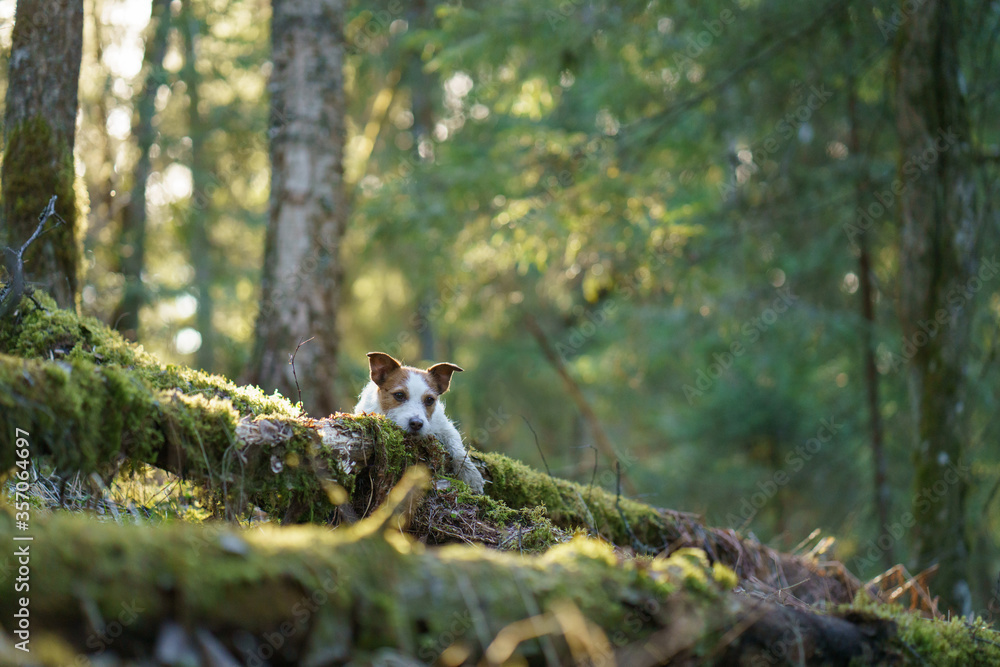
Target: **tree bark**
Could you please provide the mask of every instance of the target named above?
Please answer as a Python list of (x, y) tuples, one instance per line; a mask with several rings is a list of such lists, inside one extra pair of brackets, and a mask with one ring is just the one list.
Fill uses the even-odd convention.
[(125, 283), (122, 298), (114, 314), (115, 326), (126, 338), (133, 341), (137, 340), (141, 308), (147, 301), (146, 289), (142, 279), (144, 267), (146, 228), (146, 185), (151, 172), (150, 151), (156, 137), (153, 122), (156, 95), (160, 85), (164, 82), (163, 60), (167, 50), (170, 25), (170, 0), (153, 0), (151, 12), (150, 29), (146, 39), (144, 58), (145, 83), (134, 110), (132, 135), (135, 139), (139, 153), (133, 172), (133, 183), (127, 204), (123, 207), (120, 240), (121, 268)]
[[(888, 467), (884, 448), (879, 396), (879, 380), (874, 339), (876, 326), (875, 305), (876, 296), (871, 258), (869, 232), (857, 235), (858, 272), (860, 287), (862, 326), (862, 354), (872, 456), (875, 515), (877, 521), (876, 542), (888, 531), (890, 506), (890, 488), (888, 482)], [(866, 158), (862, 153), (860, 137), (860, 121), (858, 109), (858, 82), (853, 70), (848, 76), (848, 86), (849, 150), (858, 167), (855, 179), (855, 205), (858, 211), (868, 203), (866, 198), (870, 196), (870, 184), (865, 168)], [(848, 33), (845, 46), (852, 57), (857, 53), (854, 33), (856, 29), (851, 20), (850, 12), (845, 9), (843, 20)], [(889, 546), (882, 551), (881, 561), (884, 569), (889, 570), (896, 562), (890, 535)]]
[(920, 571), (937, 562), (939, 568), (934, 583), (946, 606), (964, 615), (972, 611), (968, 579), (969, 543), (966, 532), (967, 476), (962, 474), (963, 450), (968, 436), (966, 402), (967, 381), (966, 373), (975, 295), (979, 288), (977, 242), (983, 225), (975, 204), (976, 188), (971, 172), (969, 123), (957, 54), (959, 21), (956, 5), (940, 0), (930, 0), (912, 6), (904, 3), (907, 18), (902, 27), (897, 54), (896, 123), (901, 147), (900, 179), (908, 185), (900, 195), (902, 222), (901, 282), (901, 320), (905, 338), (903, 354), (909, 359), (908, 383), (913, 421), (915, 473), (913, 549)]
[[(297, 400), (301, 389), (302, 402), (310, 414), (323, 415), (333, 412), (338, 406), (336, 389), (338, 338), (336, 325), (342, 269), (338, 254), (347, 217), (343, 188), (344, 101), (342, 63), (343, 0), (274, 0), (272, 22), (273, 69), (270, 83), (271, 103), (270, 135), (272, 172), (269, 227), (267, 233), (261, 303), (256, 328), (255, 350), (247, 376), (250, 382)], [(297, 351), (294, 371), (288, 360), (300, 342), (316, 337)]]
[(25, 263), (31, 281), (43, 284), (61, 307), (76, 308), (79, 289), (79, 229), (83, 222), (77, 218), (73, 153), (83, 35), (83, 0), (51, 0), (45, 3), (22, 1), (17, 4), (8, 77), (4, 134), (5, 142), (2, 171), (3, 220), (0, 224), (0, 246), (18, 247), (36, 228), (39, 215), (53, 195), (58, 195), (57, 210), (66, 223), (49, 232), (30, 248)]
[(194, 268), (197, 297), (196, 328), (201, 336), (201, 343), (196, 353), (195, 367), (209, 371), (213, 370), (215, 349), (214, 302), (212, 291), (214, 273), (212, 240), (208, 229), (214, 219), (213, 205), (209, 192), (210, 175), (205, 153), (205, 130), (199, 107), (201, 99), (199, 89), (201, 77), (197, 69), (197, 43), (202, 32), (201, 21), (195, 14), (192, 1), (184, 0), (179, 20), (185, 46), (185, 63), (180, 75), (187, 85), (188, 101), (188, 122), (191, 145), (192, 196), (189, 206), (187, 224), (191, 263)]

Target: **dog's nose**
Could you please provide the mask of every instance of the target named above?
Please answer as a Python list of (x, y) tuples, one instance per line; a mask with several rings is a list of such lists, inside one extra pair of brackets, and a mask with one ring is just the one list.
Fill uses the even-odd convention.
[(410, 432), (415, 433), (419, 431), (423, 427), (423, 422), (421, 419), (414, 417), (415, 418), (410, 418), (408, 424)]

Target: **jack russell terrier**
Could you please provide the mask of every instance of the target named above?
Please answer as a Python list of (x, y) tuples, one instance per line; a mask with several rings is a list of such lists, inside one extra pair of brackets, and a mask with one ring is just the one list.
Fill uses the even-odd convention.
[(410, 436), (434, 436), (443, 446), (451, 458), (452, 471), (458, 479), (466, 483), (475, 493), (483, 493), (484, 482), (480, 473), (473, 463), (454, 424), (446, 417), (443, 402), (438, 398), (448, 390), (452, 374), (464, 370), (451, 363), (438, 363), (424, 370), (402, 365), (388, 354), (377, 352), (368, 353), (371, 381), (364, 389), (354, 410), (355, 414), (363, 412), (382, 414), (391, 419)]

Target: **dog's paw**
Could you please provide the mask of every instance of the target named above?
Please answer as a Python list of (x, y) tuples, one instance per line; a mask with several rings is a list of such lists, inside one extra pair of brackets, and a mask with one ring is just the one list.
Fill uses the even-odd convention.
[(472, 464), (471, 460), (467, 460), (459, 475), (459, 479), (468, 485), (476, 494), (484, 494), (484, 480), (478, 469)]

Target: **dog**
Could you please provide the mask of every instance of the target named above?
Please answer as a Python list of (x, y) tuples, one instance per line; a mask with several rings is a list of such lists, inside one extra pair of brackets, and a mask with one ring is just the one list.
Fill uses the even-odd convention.
[(451, 458), (452, 473), (460, 480), (464, 482), (476, 493), (484, 493), (484, 481), (465, 448), (458, 430), (445, 414), (445, 406), (439, 397), (449, 390), (452, 373), (464, 370), (451, 363), (440, 363), (423, 370), (403, 365), (391, 356), (381, 352), (369, 352), (370, 381), (362, 392), (354, 409), (355, 415), (364, 412), (382, 414), (391, 419), (410, 436), (434, 436), (443, 446)]

